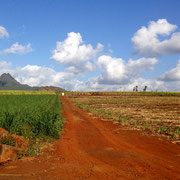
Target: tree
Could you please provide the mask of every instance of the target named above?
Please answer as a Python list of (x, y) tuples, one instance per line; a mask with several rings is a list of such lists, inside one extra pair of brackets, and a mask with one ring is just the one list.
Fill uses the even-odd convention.
[(136, 92), (138, 92), (138, 86), (136, 86), (135, 89)]
[(136, 86), (133, 88), (133, 92), (137, 91), (135, 92), (137, 92), (138, 90), (138, 86)]
[(147, 89), (147, 86), (145, 86), (143, 90), (144, 91), (148, 90)]

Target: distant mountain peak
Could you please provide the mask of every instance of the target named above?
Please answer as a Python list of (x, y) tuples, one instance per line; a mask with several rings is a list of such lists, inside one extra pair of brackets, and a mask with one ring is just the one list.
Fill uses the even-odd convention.
[(21, 84), (13, 78), (9, 73), (4, 73), (0, 76), (0, 80), (1, 84), (4, 83), (2, 84), (11, 83), (18, 85), (19, 84)]
[(61, 88), (52, 86), (38, 87), (32, 87), (28, 85), (19, 83), (19, 82), (12, 77), (11, 74), (7, 73), (3, 73), (0, 77), (0, 90), (31, 90), (48, 91), (62, 92), (67, 91)]

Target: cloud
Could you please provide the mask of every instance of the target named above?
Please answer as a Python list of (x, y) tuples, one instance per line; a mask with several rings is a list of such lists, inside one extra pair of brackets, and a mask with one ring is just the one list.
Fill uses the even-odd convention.
[(0, 61), (0, 74), (7, 73), (7, 72), (11, 73), (11, 69), (10, 68), (12, 64), (9, 62), (4, 61)]
[(87, 82), (77, 84), (75, 88), (73, 89), (76, 91), (116, 91), (118, 90), (120, 86), (116, 84), (100, 84), (99, 81), (98, 77), (91, 77), (91, 78), (86, 81)]
[(9, 62), (4, 61), (0, 61), (0, 70), (5, 69), (9, 69), (11, 65), (11, 63)]
[(137, 60), (134, 60), (130, 59), (126, 64), (125, 61), (123, 59), (119, 58), (114, 58), (110, 56), (103, 55), (98, 58), (97, 65), (99, 66), (101, 73), (101, 74), (98, 79), (99, 83), (102, 84), (121, 84), (121, 85), (130, 83), (131, 82), (135, 79), (139, 77), (141, 73), (146, 71), (148, 70), (152, 70), (154, 67), (158, 62), (159, 61), (155, 58), (141, 58)]
[(17, 41), (16, 43), (11, 46), (11, 47), (0, 52), (0, 54), (6, 54), (4, 55), (11, 54), (18, 54), (23, 55), (21, 54), (26, 54), (32, 51), (31, 44), (30, 43), (26, 45), (22, 46), (24, 45), (20, 45)]
[[(68, 37), (62, 42), (57, 42), (57, 46), (53, 53), (51, 58), (55, 60), (59, 63), (65, 65), (64, 71), (60, 72), (55, 71), (53, 68), (46, 67), (34, 65), (27, 65), (23, 67), (18, 67), (13, 70), (10, 66), (12, 65), (5, 62), (2, 63), (4, 71), (1, 73), (7, 72), (11, 73), (18, 81), (24, 84), (27, 84), (31, 86), (44, 86), (49, 85), (58, 86), (64, 88), (68, 90), (76, 90), (83, 86), (84, 82), (77, 79), (85, 73), (90, 71), (94, 71), (96, 67), (93, 62), (93, 58), (97, 56), (103, 48), (104, 45), (98, 44), (96, 48), (93, 48), (92, 45), (88, 44), (87, 45), (83, 43), (81, 35), (78, 33), (68, 33)], [(11, 46), (10, 48), (0, 52), (0, 54), (7, 54), (16, 53), (21, 54), (26, 53), (32, 50), (30, 44), (23, 46), (16, 43)]]
[(147, 91), (175, 91), (179, 92), (180, 88), (180, 81), (177, 82), (173, 81), (167, 81), (169, 82), (162, 81), (156, 78), (152, 79), (147, 79), (140, 77), (137, 78), (132, 80), (131, 82), (128, 82), (124, 84), (102, 84), (100, 83), (98, 78), (97, 77), (91, 78), (86, 82), (84, 84), (83, 82), (79, 83), (76, 84), (76, 89), (73, 85), (73, 90), (78, 91), (121, 91), (133, 91), (134, 86), (138, 86), (138, 90), (141, 91), (143, 91), (144, 87), (147, 86)]
[(99, 43), (98, 43), (96, 48), (94, 49), (91, 44), (84, 44), (84, 43), (80, 34), (80, 33), (71, 32), (67, 34), (67, 38), (64, 41), (56, 43), (56, 49), (53, 50), (51, 59), (53, 59), (57, 61), (58, 63), (63, 64), (67, 67), (66, 70), (75, 74), (80, 74), (91, 71), (95, 70), (95, 66), (92, 64), (91, 60), (97, 56), (102, 50), (103, 49), (103, 45)]
[(166, 91), (171, 90), (178, 91), (177, 86), (176, 87), (175, 83), (166, 83), (162, 81), (160, 81), (156, 79), (146, 79), (139, 77), (135, 79), (134, 79), (130, 82), (128, 82), (124, 84), (101, 84), (99, 81), (98, 77), (93, 77), (95, 78), (90, 78), (87, 82), (83, 83), (83, 82), (76, 84), (76, 88), (73, 90), (78, 91), (121, 91), (132, 91), (135, 86), (138, 86), (139, 91), (143, 91), (144, 87), (147, 86), (147, 90), (150, 91)]
[(27, 84), (31, 86), (56, 86), (64, 88), (68, 90), (71, 90), (76, 88), (80, 85), (78, 84), (83, 84), (83, 82), (76, 79), (78, 77), (74, 75), (74, 73), (66, 71), (60, 72), (55, 71), (53, 68), (46, 67), (42, 66), (32, 65), (27, 65), (23, 67), (17, 67), (14, 69), (11, 68), (12, 64), (9, 62), (4, 61), (0, 61), (0, 75), (3, 73), (9, 73), (17, 80), (21, 83), (23, 84)]
[[(128, 76), (130, 80), (126, 79), (122, 79), (119, 77), (121, 80), (120, 82), (117, 78), (115, 83), (109, 83), (110, 78), (105, 79), (103, 73), (98, 77), (91, 77), (85, 82), (77, 79), (78, 77), (73, 73), (69, 71), (58, 72), (51, 68), (42, 66), (32, 65), (27, 65), (23, 67), (18, 67), (14, 69), (11, 67), (12, 65), (10, 62), (0, 61), (0, 75), (3, 73), (10, 73), (15, 79), (24, 84), (27, 84), (33, 86), (45, 86), (49, 85), (56, 86), (64, 88), (68, 90), (79, 91), (119, 91), (120, 87), (122, 87), (123, 91), (132, 91), (134, 86), (138, 86), (141, 91), (146, 85), (148, 91), (179, 91), (180, 81), (166, 81), (166, 79), (161, 79), (157, 78), (151, 79), (145, 79), (140, 76), (141, 70), (137, 70), (142, 66), (145, 71), (152, 68), (157, 63), (157, 59), (148, 59), (150, 60), (145, 59), (133, 60), (129, 60), (127, 64), (121, 59), (124, 66), (124, 73), (129, 70), (130, 74)], [(116, 61), (119, 61), (120, 58), (116, 58), (108, 57)], [(104, 79), (103, 84), (101, 81), (102, 76)], [(136, 75), (131, 71), (136, 71), (137, 69)], [(145, 60), (149, 61), (144, 64)], [(169, 71), (170, 73), (173, 69)], [(148, 65), (149, 63), (149, 67), (147, 67)], [(107, 61), (107, 56), (106, 59)]]
[(19, 81), (24, 84), (27, 84), (33, 86), (44, 86), (48, 85), (59, 86), (65, 85), (64, 81), (69, 80), (74, 77), (72, 73), (64, 72), (58, 72), (51, 68), (47, 67), (40, 66), (34, 65), (27, 65), (23, 67), (19, 67), (15, 69), (13, 74), (16, 78)]
[(89, 62), (84, 63), (80, 63), (75, 65), (68, 66), (65, 70), (68, 72), (70, 72), (76, 74), (76, 75), (80, 75), (84, 73), (93, 71), (97, 68), (95, 68), (94, 64), (92, 64), (92, 63), (88, 61)]
[[(136, 50), (136, 53), (141, 54), (141, 55), (150, 57), (159, 56), (162, 54), (168, 55), (179, 54), (180, 52), (180, 32), (173, 33), (177, 28), (177, 26), (172, 24), (168, 23), (166, 19), (160, 19), (157, 21), (151, 21), (148, 26), (149, 27), (144, 27), (144, 26), (136, 32), (132, 38), (132, 41)], [(160, 40), (159, 36), (164, 37), (162, 38), (170, 36), (170, 38), (165, 40)]]
[(165, 74), (160, 75), (158, 79), (162, 81), (166, 81), (164, 82), (171, 81), (180, 81), (180, 60), (179, 60), (175, 68), (174, 68), (169, 71), (164, 73)]
[[(143, 90), (144, 86), (147, 86), (149, 91), (168, 91), (170, 90), (179, 91), (180, 83), (180, 59), (176, 67), (164, 73), (158, 77), (151, 79), (146, 79), (142, 77), (142, 73), (152, 70), (159, 61), (153, 57), (140, 58), (136, 60), (130, 59), (126, 61), (121, 58), (116, 58), (109, 55), (104, 55), (98, 56), (103, 49), (103, 45), (99, 44), (98, 43), (96, 49), (90, 44), (85, 44), (82, 39), (81, 34), (72, 32), (67, 34), (67, 38), (61, 42), (57, 42), (56, 49), (53, 50), (51, 59), (56, 60), (59, 64), (63, 64), (64, 71), (58, 72), (52, 68), (48, 67), (33, 65), (28, 65), (21, 67), (12, 68), (11, 63), (4, 61), (0, 61), (0, 74), (10, 72), (19, 82), (33, 86), (44, 86), (48, 85), (56, 86), (75, 91), (118, 91), (122, 87), (124, 91), (132, 91), (134, 86), (138, 86), (139, 90)], [(146, 56), (157, 56), (161, 54), (175, 54), (179, 52), (179, 33), (172, 33), (177, 29), (176, 25), (169, 24), (164, 18), (156, 22), (152, 21), (147, 28), (143, 27), (138, 31), (135, 34), (132, 40), (138, 53), (143, 54)], [(24, 46), (17, 43), (14, 43), (11, 47), (0, 52), (0, 54), (24, 54), (32, 51), (31, 44), (28, 44)], [(99, 75), (85, 80), (78, 80), (81, 78), (86, 79), (82, 76), (87, 72), (93, 71), (96, 69)], [(158, 35), (171, 36), (168, 40), (161, 41), (158, 39)]]
[(5, 27), (1, 26), (0, 27), (0, 39), (3, 38), (8, 38), (9, 36), (8, 32), (6, 31)]
[(91, 59), (92, 58), (96, 57), (99, 52), (103, 49), (103, 45), (99, 43), (98, 44), (95, 50), (91, 44), (84, 44), (81, 36), (80, 33), (77, 33), (71, 32), (67, 34), (67, 38), (64, 41), (56, 43), (56, 48), (52, 53), (52, 57), (50, 57), (60, 63), (71, 64), (75, 64), (82, 61), (86, 61)]

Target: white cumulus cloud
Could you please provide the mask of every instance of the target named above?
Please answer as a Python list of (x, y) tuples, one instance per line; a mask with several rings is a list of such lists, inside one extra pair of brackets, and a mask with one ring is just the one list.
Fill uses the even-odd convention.
[[(153, 79), (144, 79), (137, 73), (141, 73), (142, 71), (137, 69), (142, 66), (144, 70), (152, 69), (157, 62), (157, 60), (152, 58), (152, 59), (147, 60), (148, 62), (144, 64), (145, 59), (134, 60), (130, 60), (126, 64), (122, 59), (109, 57), (110, 60), (121, 61), (120, 64), (115, 64), (118, 66), (123, 64), (124, 71), (125, 75), (128, 70), (131, 74), (126, 76), (128, 76), (130, 80), (129, 80), (123, 75), (124, 79), (116, 77), (116, 82), (114, 83), (108, 82), (113, 80), (111, 75), (108, 79), (103, 73), (98, 77), (91, 77), (85, 82), (77, 79), (78, 77), (73, 73), (69, 71), (58, 72), (51, 68), (42, 66), (32, 65), (28, 65), (21, 67), (12, 68), (10, 62), (0, 61), (0, 75), (3, 73), (9, 73), (17, 80), (21, 83), (26, 84), (33, 86), (56, 86), (64, 88), (68, 90), (79, 91), (118, 91), (122, 86), (123, 91), (132, 91), (134, 86), (138, 86), (141, 91), (146, 85), (148, 91), (180, 91), (180, 81), (168, 80), (167, 81), (167, 77), (163, 79), (158, 77)], [(180, 66), (178, 64), (175, 68), (165, 73), (166, 75), (170, 72), (175, 72), (173, 70)], [(114, 73), (118, 73), (118, 68), (114, 69)], [(149, 63), (149, 68), (147, 67)], [(104, 78), (102, 83), (102, 78)], [(131, 72), (136, 71), (138, 72)]]
[(159, 76), (159, 80), (166, 81), (180, 81), (180, 60), (179, 60), (175, 68), (171, 69), (170, 71), (166, 72), (163, 74)]
[(1, 26), (0, 27), (0, 38), (8, 38), (9, 36), (8, 32), (6, 31), (5, 27)]
[[(144, 26), (136, 32), (132, 38), (132, 41), (136, 50), (136, 53), (138, 53), (142, 55), (152, 57), (156, 56), (160, 56), (162, 54), (170, 55), (172, 54), (176, 54), (180, 53), (180, 32), (174, 32), (177, 28), (177, 26), (169, 23), (166, 19), (160, 19), (157, 21), (151, 21), (148, 26), (149, 27), (144, 27)], [(170, 38), (168, 38), (165, 40), (160, 40), (159, 36), (163, 37), (164, 38), (170, 36)]]
[(19, 67), (14, 70), (13, 74), (16, 78), (19, 81), (24, 84), (27, 84), (33, 86), (43, 86), (47, 85), (60, 86), (68, 79), (69, 80), (74, 77), (72, 73), (64, 72), (58, 72), (51, 68), (47, 67), (40, 66), (34, 65), (27, 65), (23, 67)]
[(11, 73), (11, 69), (10, 68), (12, 64), (10, 62), (4, 61), (0, 61), (0, 74), (7, 73), (7, 72)]
[(84, 44), (81, 36), (80, 33), (77, 33), (71, 32), (67, 34), (67, 37), (64, 41), (56, 43), (56, 48), (57, 49), (53, 50), (52, 57), (50, 57), (60, 63), (71, 64), (75, 64), (82, 61), (86, 61), (97, 56), (98, 53), (102, 50), (103, 46), (102, 44), (98, 43), (96, 49), (93, 48), (91, 44)]
[(126, 63), (123, 59), (119, 58), (114, 58), (110, 56), (104, 55), (99, 57), (97, 63), (100, 69), (101, 73), (101, 74), (99, 78), (99, 83), (102, 84), (126, 84), (133, 81), (134, 79), (139, 77), (141, 73), (147, 70), (152, 70), (154, 66), (158, 63), (158, 60), (155, 58), (141, 58), (137, 60), (133, 60), (131, 59)]
[(0, 54), (7, 54), (5, 55), (10, 54), (20, 54), (20, 55), (28, 53), (32, 51), (31, 44), (30, 43), (26, 45), (22, 46), (24, 45), (20, 45), (17, 41), (16, 43), (11, 46), (11, 47), (0, 52)]
[(93, 63), (92, 65), (92, 63), (88, 61), (89, 62), (84, 63), (80, 63), (75, 65), (71, 65), (66, 68), (65, 70), (68, 72), (75, 73), (73, 74), (80, 75), (84, 73), (94, 71), (96, 69), (94, 65)]
[(75, 74), (81, 74), (86, 72), (93, 71), (95, 68), (91, 61), (94, 58), (102, 51), (103, 47), (103, 45), (99, 43), (98, 43), (96, 48), (92, 48), (94, 47), (90, 44), (84, 44), (84, 43), (80, 34), (80, 33), (71, 32), (67, 34), (67, 38), (64, 41), (56, 43), (56, 49), (53, 50), (51, 59), (53, 59), (57, 61), (57, 62), (61, 64), (65, 64), (67, 66), (66, 70)]
[(0, 75), (4, 73), (9, 73), (17, 80), (21, 83), (23, 84), (27, 84), (31, 86), (56, 86), (64, 88), (68, 90), (77, 89), (80, 84), (84, 84), (82, 83), (84, 82), (77, 80), (77, 76), (74, 73), (66, 71), (60, 72), (58, 72), (51, 68), (42, 66), (32, 65), (27, 65), (23, 67), (16, 67), (14, 70), (11, 66), (13, 65), (9, 62), (4, 61), (0, 61)]

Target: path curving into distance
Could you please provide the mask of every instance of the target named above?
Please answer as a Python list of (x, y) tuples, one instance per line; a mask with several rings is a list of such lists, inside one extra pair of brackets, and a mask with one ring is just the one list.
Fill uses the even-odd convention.
[(154, 179), (158, 180), (167, 179), (171, 179), (175, 180), (180, 178), (180, 146), (164, 141), (160, 140), (156, 137), (141, 134), (141, 132), (129, 130), (124, 130), (119, 124), (114, 124), (110, 121), (103, 121), (97, 118), (93, 118), (84, 111), (80, 109), (66, 97), (59, 97), (62, 101), (63, 115), (66, 120), (63, 135), (53, 146), (48, 148), (43, 154), (31, 159), (32, 158), (24, 158), (24, 159), (8, 163), (0, 166), (0, 179), (70, 179), (74, 180), (79, 179), (93, 179), (110, 180), (123, 179), (127, 180), (136, 179), (150, 180)]

